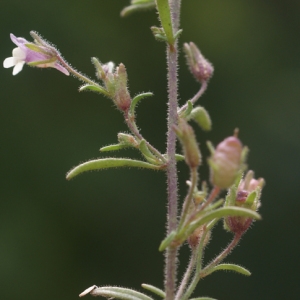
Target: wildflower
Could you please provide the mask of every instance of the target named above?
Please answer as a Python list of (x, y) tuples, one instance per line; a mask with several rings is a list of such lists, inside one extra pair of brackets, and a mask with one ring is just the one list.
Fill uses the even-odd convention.
[[(257, 211), (260, 206), (260, 201), (261, 191), (265, 183), (264, 178), (254, 179), (254, 172), (250, 170), (246, 175), (240, 182), (237, 187), (232, 187), (229, 191), (226, 200), (225, 206), (236, 206), (245, 208)], [(225, 218), (225, 228), (234, 233), (239, 234), (243, 234), (249, 228), (253, 221), (253, 219), (248, 217), (234, 216), (230, 216)]]
[(14, 67), (13, 70), (13, 75), (18, 74), (22, 69), (25, 63), (29, 65), (44, 68), (50, 67), (55, 68), (66, 75), (69, 75), (69, 72), (64, 67), (60, 65), (57, 59), (57, 53), (52, 46), (47, 49), (47, 45), (44, 46), (28, 42), (26, 39), (20, 37), (18, 38), (12, 34), (9, 35), (12, 41), (17, 47), (13, 49), (12, 54), (14, 56), (5, 59), (3, 63), (3, 67), (6, 68)]

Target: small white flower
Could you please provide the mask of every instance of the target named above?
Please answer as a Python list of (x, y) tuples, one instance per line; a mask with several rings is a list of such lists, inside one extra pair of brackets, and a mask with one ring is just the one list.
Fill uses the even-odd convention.
[[(19, 47), (13, 49), (12, 54), (13, 56), (5, 59), (3, 63), (3, 67), (6, 68), (14, 67), (13, 70), (13, 75), (18, 74), (22, 69), (25, 63), (30, 65), (31, 63), (36, 67), (45, 68), (50, 67), (55, 68), (66, 75), (69, 75), (69, 73), (57, 60), (55, 54), (51, 53), (51, 51), (47, 52), (45, 47), (31, 43), (29, 43), (26, 39), (22, 38), (18, 38), (11, 34), (10, 33), (10, 37), (13, 43)], [(28, 44), (35, 45), (37, 50), (32, 50), (25, 45)]]
[(3, 63), (3, 67), (6, 68), (14, 67), (13, 70), (13, 75), (15, 75), (19, 73), (22, 69), (24, 64), (25, 64), (26, 54), (21, 48), (18, 47), (13, 49), (12, 54), (14, 56), (6, 58)]

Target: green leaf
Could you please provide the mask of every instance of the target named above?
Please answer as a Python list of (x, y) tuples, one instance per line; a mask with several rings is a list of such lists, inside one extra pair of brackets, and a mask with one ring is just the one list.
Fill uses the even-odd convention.
[(159, 17), (166, 36), (167, 38), (168, 43), (171, 45), (173, 45), (175, 40), (174, 38), (172, 24), (170, 9), (168, 0), (156, 0), (157, 8), (157, 9), (159, 13)]
[(144, 155), (149, 157), (153, 159), (157, 158), (152, 154), (147, 145), (145, 140), (143, 139), (140, 141), (139, 148)]
[(125, 300), (152, 300), (154, 299), (144, 294), (131, 289), (125, 288), (116, 287), (104, 286), (106, 287), (101, 287), (93, 289), (90, 293), (93, 296), (100, 296), (108, 298), (113, 298)]
[(146, 97), (153, 96), (153, 93), (149, 92), (145, 93), (143, 93), (138, 95), (134, 97), (131, 103), (130, 108), (130, 114), (133, 116), (135, 116), (135, 110), (136, 106), (139, 102), (141, 100)]
[(128, 145), (120, 144), (113, 144), (111, 145), (105, 146), (101, 148), (100, 149), (101, 152), (114, 151), (120, 150), (126, 148), (130, 147)]
[(68, 172), (66, 176), (67, 180), (69, 180), (78, 175), (84, 172), (94, 170), (98, 170), (111, 168), (126, 167), (133, 167), (150, 169), (157, 170), (161, 170), (165, 168), (166, 167), (154, 165), (146, 162), (135, 160), (124, 158), (106, 158), (104, 159), (91, 160), (79, 165)]
[(178, 39), (181, 34), (182, 34), (183, 30), (181, 29), (179, 30), (175, 33), (174, 38), (176, 41), (177, 37)]
[(176, 235), (176, 231), (172, 231), (161, 243), (159, 247), (159, 250), (160, 252), (165, 250), (170, 244), (174, 239)]
[(187, 107), (184, 111), (180, 113), (180, 117), (186, 118), (188, 120), (190, 119), (189, 116), (193, 109), (193, 105), (191, 101), (189, 99), (187, 102)]
[(185, 159), (185, 157), (183, 155), (179, 154), (175, 154), (175, 157), (176, 161), (184, 161)]
[(157, 295), (163, 298), (165, 298), (166, 297), (166, 293), (162, 290), (152, 285), (146, 284), (142, 284), (141, 286), (145, 289), (152, 292)]
[(109, 96), (109, 95), (108, 91), (103, 88), (104, 87), (98, 86), (97, 86), (89, 84), (86, 84), (82, 86), (79, 89), (80, 93), (82, 91), (90, 91), (97, 92), (103, 94), (107, 96)]
[[(126, 17), (131, 14), (135, 12), (151, 9), (155, 8), (155, 3), (154, 1), (136, 1), (132, 3), (137, 3), (126, 7), (121, 11), (121, 15), (122, 17)], [(145, 2), (147, 3), (142, 3)], [(140, 4), (138, 3), (140, 2)]]
[(188, 227), (184, 227), (178, 234), (176, 238), (176, 241), (178, 238), (181, 243), (194, 231), (194, 230), (200, 226), (209, 222), (216, 218), (220, 219), (227, 216), (238, 216), (247, 217), (255, 219), (261, 219), (261, 216), (259, 214), (252, 210), (240, 207), (230, 206), (226, 206), (228, 207), (224, 207), (202, 214), (195, 220), (188, 225)]
[(252, 273), (245, 268), (238, 265), (232, 264), (220, 264), (216, 266), (209, 270), (208, 269), (208, 274), (212, 274), (210, 273), (221, 270), (225, 270), (234, 271), (241, 274), (248, 276), (252, 275), (250, 274)]

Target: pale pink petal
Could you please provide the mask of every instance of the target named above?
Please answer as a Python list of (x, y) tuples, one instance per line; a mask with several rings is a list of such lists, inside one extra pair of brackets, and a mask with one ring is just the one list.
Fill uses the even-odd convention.
[(6, 58), (3, 62), (3, 67), (5, 68), (9, 68), (15, 66), (17, 62), (15, 58), (13, 57), (8, 57), (10, 58)]
[(15, 66), (13, 70), (13, 75), (15, 75), (19, 73), (22, 69), (25, 63), (24, 61), (19, 61)]
[(54, 67), (55, 68), (63, 73), (68, 76), (69, 76), (69, 74), (68, 70), (61, 66), (60, 64), (56, 63)]

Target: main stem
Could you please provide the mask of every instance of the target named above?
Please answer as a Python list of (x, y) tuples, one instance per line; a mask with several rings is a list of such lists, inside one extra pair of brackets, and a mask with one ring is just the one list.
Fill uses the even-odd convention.
[[(176, 146), (176, 135), (173, 126), (177, 124), (178, 95), (177, 94), (178, 87), (177, 86), (177, 43), (173, 46), (167, 46), (168, 83), (168, 123), (167, 146), (167, 154), (169, 160), (167, 170), (167, 176), (168, 208), (168, 213), (167, 228), (168, 234), (177, 227), (177, 223), (178, 209), (177, 205), (178, 197), (177, 182), (178, 182), (175, 156)], [(166, 251), (165, 282), (166, 300), (172, 300), (175, 298), (176, 282), (177, 273), (176, 269), (177, 257), (177, 248), (172, 247), (168, 247)], [(177, 31), (179, 26), (180, 4), (182, 0), (169, 0), (170, 4), (173, 24), (173, 32)]]

